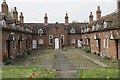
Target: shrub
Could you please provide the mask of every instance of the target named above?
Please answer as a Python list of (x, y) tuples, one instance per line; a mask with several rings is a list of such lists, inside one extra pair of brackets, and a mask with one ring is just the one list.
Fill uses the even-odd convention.
[(84, 51), (89, 53), (90, 51), (91, 53), (91, 48), (89, 47), (85, 47), (87, 48), (83, 49)]

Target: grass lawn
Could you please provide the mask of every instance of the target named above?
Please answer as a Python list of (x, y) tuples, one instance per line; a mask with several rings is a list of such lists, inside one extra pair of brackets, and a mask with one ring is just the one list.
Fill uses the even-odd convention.
[(2, 69), (2, 78), (54, 78), (56, 75), (55, 71), (48, 70), (47, 68), (34, 67), (30, 66), (25, 66), (27, 67), (23, 66), (3, 66)]
[(82, 70), (78, 70), (78, 72), (77, 76), (80, 78), (108, 78), (106, 79), (113, 78), (118, 78), (118, 70), (119, 72), (118, 68), (112, 68), (114, 67), (110, 68), (98, 68), (90, 69)]

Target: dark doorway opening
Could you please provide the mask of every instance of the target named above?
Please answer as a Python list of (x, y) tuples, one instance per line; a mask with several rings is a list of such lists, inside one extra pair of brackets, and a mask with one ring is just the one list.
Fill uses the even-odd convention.
[(101, 52), (101, 48), (100, 44), (101, 44), (100, 40), (98, 40), (98, 42), (99, 52)]
[(10, 60), (10, 41), (9, 40), (7, 41), (8, 45), (8, 57)]

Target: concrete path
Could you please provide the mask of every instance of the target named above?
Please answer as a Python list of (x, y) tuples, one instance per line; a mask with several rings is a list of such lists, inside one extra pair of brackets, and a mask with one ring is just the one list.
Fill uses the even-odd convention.
[(74, 67), (73, 66), (66, 58), (59, 50), (56, 50), (55, 53), (56, 53), (55, 56), (55, 66), (54, 64), (55, 69), (57, 72), (58, 73), (57, 78), (74, 78), (74, 76), (76, 72)]

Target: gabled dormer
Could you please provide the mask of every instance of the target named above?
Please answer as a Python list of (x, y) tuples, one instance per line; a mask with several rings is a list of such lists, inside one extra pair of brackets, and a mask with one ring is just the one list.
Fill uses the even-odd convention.
[(106, 27), (107, 29), (108, 24), (107, 21), (104, 21), (103, 25), (105, 29)]
[(75, 34), (76, 32), (74, 28), (73, 27), (70, 31), (71, 34)]
[(92, 27), (92, 31), (96, 30), (95, 29), (95, 25), (93, 23)]

